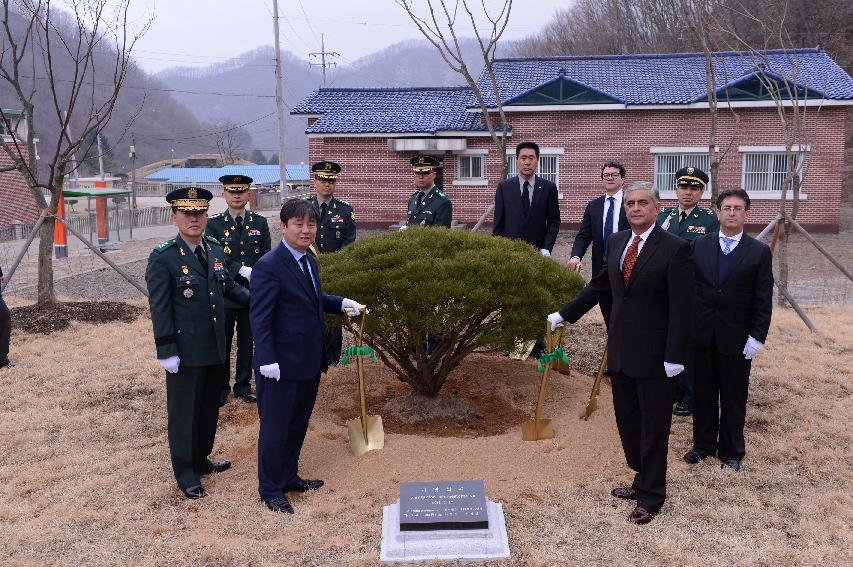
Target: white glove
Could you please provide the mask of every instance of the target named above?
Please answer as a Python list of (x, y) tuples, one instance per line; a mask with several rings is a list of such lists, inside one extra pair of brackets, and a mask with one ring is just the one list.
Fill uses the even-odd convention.
[(239, 275), (243, 276), (246, 280), (250, 280), (251, 276), (252, 268), (247, 266), (241, 266), (239, 269)]
[(743, 352), (745, 359), (750, 360), (759, 353), (763, 350), (763, 344), (755, 339), (751, 336), (748, 336), (747, 340), (744, 347)]
[(179, 356), (175, 355), (164, 359), (157, 359), (161, 367), (168, 372), (173, 374), (177, 373), (179, 368), (180, 360)]
[(405, 231), (408, 227), (408, 225), (404, 224), (400, 226), (399, 230), (401, 231)]
[(274, 363), (267, 365), (263, 365), (259, 367), (259, 370), (262, 375), (268, 378), (273, 378), (278, 381), (280, 378), (280, 369), (278, 363)]
[(345, 297), (342, 301), (341, 310), (346, 313), (350, 317), (360, 316), (362, 310), (367, 308), (366, 306)]
[(547, 316), (547, 320), (550, 324), (551, 331), (555, 331), (559, 327), (561, 326), (564, 321), (563, 317), (558, 312), (554, 312)]
[(550, 257), (551, 255), (550, 251), (546, 249), (540, 249), (540, 254), (544, 257)]
[(664, 362), (664, 367), (667, 377), (671, 378), (679, 374), (684, 371), (685, 367), (681, 364), (675, 364)]

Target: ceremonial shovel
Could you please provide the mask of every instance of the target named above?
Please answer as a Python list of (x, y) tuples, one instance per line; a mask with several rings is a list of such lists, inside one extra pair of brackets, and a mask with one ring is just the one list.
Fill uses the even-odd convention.
[(363, 334), (367, 312), (366, 307), (362, 312), (359, 328), (357, 334), (352, 324), (347, 320), (348, 325), (356, 340), (356, 344), (347, 348), (346, 352), (342, 360), (342, 364), (347, 365), (350, 356), (355, 356), (357, 365), (359, 398), (360, 406), (360, 417), (347, 420), (348, 436), (351, 449), (356, 456), (360, 456), (372, 450), (382, 449), (384, 445), (384, 431), (381, 416), (373, 415), (367, 415), (364, 373), (364, 356), (372, 355), (374, 361), (376, 361), (376, 356), (374, 352), (363, 344)]
[(550, 419), (542, 419), (541, 415), (546, 393), (549, 371), (563, 356), (561, 349), (556, 349), (562, 339), (564, 327), (560, 327), (556, 333), (556, 341), (550, 327), (550, 323), (546, 323), (546, 346), (548, 353), (542, 358), (555, 357), (555, 353), (559, 350), (559, 355), (553, 360), (540, 360), (540, 367), (542, 367), (542, 374), (538, 396), (533, 419), (526, 422), (522, 425), (522, 438), (526, 441), (533, 441), (549, 439), (555, 436), (554, 428)]
[(582, 420), (588, 420), (597, 408), (597, 399), (599, 392), (601, 383), (607, 363), (607, 345), (605, 345), (597, 374), (591, 392), (589, 401), (584, 411), (581, 415)]

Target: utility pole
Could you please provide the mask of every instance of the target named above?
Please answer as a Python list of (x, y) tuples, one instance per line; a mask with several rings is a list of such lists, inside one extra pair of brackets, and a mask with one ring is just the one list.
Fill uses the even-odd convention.
[(99, 132), (96, 135), (98, 154), (99, 167), (100, 175), (100, 179), (103, 181), (105, 178), (104, 162), (103, 157), (103, 153), (101, 139)]
[(131, 139), (131, 143), (129, 156), (132, 162), (131, 179), (131, 204), (132, 208), (131, 219), (131, 227), (133, 224), (133, 214), (136, 210), (137, 204), (136, 174), (135, 162), (136, 160), (135, 137), (132, 133)]
[(322, 62), (318, 64), (314, 63), (309, 63), (309, 66), (320, 66), (322, 69), (322, 86), (324, 89), (327, 85), (326, 72), (327, 67), (336, 67), (337, 63), (333, 62), (328, 62), (327, 64), (326, 57), (335, 58), (341, 55), (337, 52), (327, 52), (325, 49), (324, 38), (324, 34), (321, 33), (321, 52), (317, 52), (309, 53), (309, 58), (320, 56)]
[(279, 23), (278, 0), (273, 0), (274, 36), (275, 34), (275, 68), (276, 90), (276, 100), (278, 124), (279, 144), (279, 157), (280, 191), (282, 202), (286, 200), (286, 186), (287, 176), (286, 171), (285, 148), (284, 107), (282, 89), (282, 76), (279, 31)]

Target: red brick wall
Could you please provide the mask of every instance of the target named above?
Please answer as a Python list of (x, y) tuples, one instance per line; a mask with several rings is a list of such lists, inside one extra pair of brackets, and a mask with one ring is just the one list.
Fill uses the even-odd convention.
[[(33, 224), (38, 217), (38, 209), (22, 174), (16, 170), (0, 173), (0, 229), (7, 229), (10, 225), (11, 221), (16, 220), (26, 224)], [(0, 168), (14, 163), (5, 152), (0, 151)], [(26, 149), (22, 148), (24, 154), (23, 158), (28, 160)]]
[[(638, 180), (654, 181), (655, 156), (649, 152), (651, 147), (700, 147), (708, 143), (710, 116), (707, 110), (693, 110), (538, 112), (509, 114), (513, 130), (511, 146), (523, 140), (534, 140), (542, 147), (565, 148), (559, 160), (559, 182), (563, 223), (578, 226), (587, 202), (601, 194), (599, 175), (601, 162), (616, 158), (626, 165), (628, 182)], [(310, 138), (309, 145), (310, 160), (330, 159), (341, 163), (343, 169), (336, 194), (354, 205), (357, 220), (363, 226), (387, 225), (405, 218), (405, 202), (414, 189), (408, 161), (414, 152), (394, 152), (388, 149), (387, 138), (330, 138)], [(838, 231), (844, 160), (844, 136), (847, 116), (846, 107), (825, 107), (819, 113), (811, 108), (807, 116), (807, 137), (800, 142), (811, 145), (802, 190), (809, 198), (802, 202), (798, 216), (800, 222), (818, 230)], [(784, 146), (784, 135), (775, 108), (761, 109), (738, 109), (737, 119), (728, 111), (721, 112), (716, 143), (722, 153), (731, 145), (722, 160), (717, 187), (721, 189), (740, 186), (743, 157), (737, 146)], [(450, 151), (445, 153), (445, 191), (453, 202), (454, 220), (473, 224), (492, 200), (500, 174), (499, 156), (488, 138), (469, 138), (468, 148), (487, 148), (486, 175), (489, 183), (486, 187), (454, 186), (452, 182), (456, 174), (456, 158)], [(765, 224), (774, 218), (779, 208), (779, 200), (754, 200), (750, 222), (754, 225)], [(706, 200), (701, 206), (711, 206)]]

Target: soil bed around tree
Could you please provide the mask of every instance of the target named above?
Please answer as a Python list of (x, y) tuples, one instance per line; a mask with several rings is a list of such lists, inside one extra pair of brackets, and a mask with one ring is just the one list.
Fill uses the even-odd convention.
[(48, 334), (68, 328), (73, 321), (77, 321), (97, 324), (115, 322), (132, 322), (147, 312), (142, 307), (114, 301), (87, 301), (83, 302), (55, 302), (50, 304), (40, 305), (36, 304), (11, 308), (13, 328), (25, 333)]

